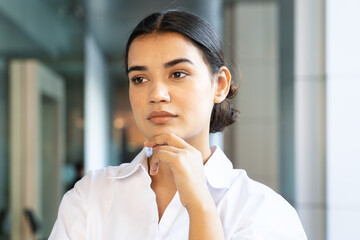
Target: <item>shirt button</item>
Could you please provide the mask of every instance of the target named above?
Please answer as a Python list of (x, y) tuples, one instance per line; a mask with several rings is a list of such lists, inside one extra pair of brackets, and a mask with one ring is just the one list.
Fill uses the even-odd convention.
[(164, 225), (169, 226), (170, 224), (170, 220), (166, 219), (164, 222)]

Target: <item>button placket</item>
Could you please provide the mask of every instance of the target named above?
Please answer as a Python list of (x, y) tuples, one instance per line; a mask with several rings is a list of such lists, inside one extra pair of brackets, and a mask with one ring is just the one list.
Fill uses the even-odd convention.
[(165, 219), (164, 221), (164, 225), (169, 226), (170, 226), (171, 222), (169, 219)]
[(159, 226), (159, 231), (162, 237), (164, 237), (167, 233), (173, 224), (175, 220), (175, 219), (179, 212), (182, 206), (178, 193), (179, 192), (176, 192), (172, 200), (167, 207), (160, 221)]
[(158, 209), (156, 201), (156, 196), (154, 192), (151, 188), (151, 179), (146, 172), (147, 179), (148, 177), (148, 182), (149, 186), (148, 187), (149, 193), (151, 196), (151, 222), (150, 231), (157, 237), (154, 239), (159, 239), (159, 233), (158, 220), (159, 222), (158, 215)]

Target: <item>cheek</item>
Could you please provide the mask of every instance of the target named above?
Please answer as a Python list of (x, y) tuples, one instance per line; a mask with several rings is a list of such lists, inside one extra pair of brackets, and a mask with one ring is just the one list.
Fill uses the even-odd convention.
[(140, 100), (143, 99), (135, 94), (131, 93), (131, 90), (129, 93), (129, 98), (131, 107), (133, 112), (137, 112), (137, 111), (140, 107), (142, 101)]
[(198, 114), (201, 113), (201, 115), (208, 115), (207, 113), (211, 111), (212, 109), (213, 101), (211, 91), (210, 89), (206, 89), (202, 88), (187, 95), (188, 96), (187, 103), (189, 107), (190, 107), (192, 111)]

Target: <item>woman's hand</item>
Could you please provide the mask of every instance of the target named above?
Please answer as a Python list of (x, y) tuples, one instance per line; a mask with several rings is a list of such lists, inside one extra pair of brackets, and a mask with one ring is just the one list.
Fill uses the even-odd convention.
[(173, 134), (163, 134), (155, 137), (144, 143), (145, 147), (153, 147), (153, 154), (149, 162), (150, 174), (153, 175), (157, 174), (160, 161), (167, 163), (172, 171), (181, 202), (188, 212), (190, 221), (189, 232), (189, 240), (197, 239), (214, 239), (219, 240), (224, 239), (222, 225), (212, 198), (208, 189), (203, 168), (203, 157), (200, 151), (191, 146), (182, 139)]
[(156, 175), (158, 171), (160, 161), (167, 163), (172, 171), (177, 189), (179, 194), (182, 205), (189, 211), (193, 208), (202, 208), (206, 207), (206, 204), (213, 204), (211, 196), (208, 190), (205, 175), (203, 169), (203, 158), (201, 152), (196, 149), (179, 137), (173, 134), (164, 134), (155, 137), (144, 143), (145, 147), (149, 147), (153, 148), (153, 154), (149, 163), (150, 175)]

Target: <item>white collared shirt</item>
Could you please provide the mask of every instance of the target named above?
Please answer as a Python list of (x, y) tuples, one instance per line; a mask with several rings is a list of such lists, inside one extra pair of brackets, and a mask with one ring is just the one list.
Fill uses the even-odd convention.
[[(122, 164), (116, 167), (110, 167), (90, 172), (76, 184), (74, 188), (65, 194), (60, 205), (58, 216), (49, 239), (54, 240), (72, 239), (76, 240), (85, 239), (92, 240), (98, 239), (135, 240), (158, 239), (167, 240), (188, 239), (189, 229), (189, 216), (186, 210), (181, 204), (178, 191), (166, 209), (159, 223), (158, 212), (155, 194), (150, 187), (151, 179), (148, 173), (147, 157), (146, 159), (144, 148), (131, 163)], [(226, 240), (256, 240), (260, 239), (273, 240), (294, 240), (307, 239), (297, 214), (293, 207), (285, 201), (282, 197), (266, 186), (250, 179), (244, 170), (233, 169), (233, 165), (218, 146), (211, 149), (213, 153), (204, 166), (204, 170), (210, 192), (216, 205), (222, 224)]]

